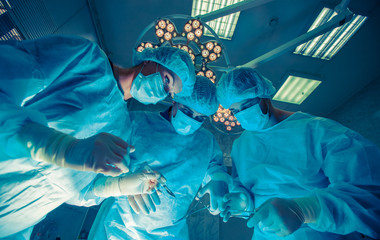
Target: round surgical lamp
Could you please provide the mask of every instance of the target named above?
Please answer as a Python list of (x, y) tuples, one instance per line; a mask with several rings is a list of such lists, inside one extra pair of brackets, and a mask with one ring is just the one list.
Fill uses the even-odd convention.
[[(211, 81), (216, 84), (219, 79), (216, 72), (221, 74), (230, 68), (230, 62), (226, 51), (221, 41), (213, 29), (199, 19), (184, 15), (177, 14), (163, 17), (155, 20), (144, 29), (138, 38), (135, 45), (134, 51), (142, 52), (146, 48), (157, 48), (163, 46), (172, 46), (183, 50), (189, 53), (195, 67), (195, 74), (207, 77)], [(217, 112), (210, 117), (211, 124), (219, 131), (225, 134), (240, 134), (243, 130), (240, 125), (229, 109), (225, 109), (220, 105)], [(211, 40), (203, 41), (206, 28), (212, 35)], [(163, 102), (169, 105), (173, 102), (169, 95)], [(151, 39), (145, 40), (149, 34), (146, 33), (154, 33), (155, 39)], [(179, 31), (174, 22), (179, 26), (178, 22), (182, 22), (182, 29)]]

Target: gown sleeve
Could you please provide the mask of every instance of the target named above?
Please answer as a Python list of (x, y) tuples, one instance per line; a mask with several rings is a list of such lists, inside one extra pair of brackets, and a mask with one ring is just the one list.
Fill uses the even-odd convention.
[(225, 181), (228, 185), (230, 180), (230, 176), (227, 172), (227, 170), (223, 163), (223, 154), (215, 138), (215, 137), (210, 134), (211, 135), (210, 139), (210, 143), (211, 155), (207, 171), (204, 179), (202, 185), (203, 186), (205, 185), (212, 180), (214, 180)]
[(357, 133), (333, 121), (324, 119), (315, 125), (315, 129), (324, 134), (316, 133), (315, 135), (320, 137), (320, 145), (318, 145), (320, 156), (323, 160), (321, 169), (330, 182), (327, 188), (318, 189), (313, 192), (320, 202), (321, 208), (321, 213), (316, 224), (309, 224), (309, 226), (319, 231), (326, 231), (344, 235), (356, 231), (373, 238), (380, 238), (380, 171), (380, 151), (377, 146)]
[(52, 82), (59, 81), (61, 75), (69, 71), (78, 69), (78, 65), (84, 67), (92, 61), (92, 53), (97, 51), (97, 45), (85, 39), (77, 37), (51, 36), (37, 40), (23, 41), (6, 41), (0, 43), (0, 75), (1, 76), (0, 85), (0, 153), (13, 158), (20, 157), (29, 157), (29, 153), (20, 146), (16, 138), (16, 134), (26, 121), (47, 125), (46, 117), (43, 113), (23, 106), (26, 101), (33, 99), (34, 96), (49, 86)]

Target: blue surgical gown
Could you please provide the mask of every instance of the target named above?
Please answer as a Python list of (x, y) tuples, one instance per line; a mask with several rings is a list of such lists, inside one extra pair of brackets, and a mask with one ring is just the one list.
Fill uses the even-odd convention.
[(292, 198), (303, 197), (312, 195), (317, 197), (321, 206), (321, 213), (316, 224), (305, 224), (298, 230), (287, 237), (283, 238), (264, 233), (256, 226), (253, 239), (359, 239), (359, 232), (373, 238), (380, 238), (380, 151), (378, 147), (355, 132), (334, 121), (300, 112), (296, 112), (285, 120), (270, 128), (256, 132), (246, 131), (233, 143), (232, 156), (237, 177), (244, 187), (248, 189), (254, 194), (256, 207), (260, 206), (263, 202), (273, 197), (286, 198)]
[(102, 216), (96, 216), (105, 221), (100, 221), (100, 225), (93, 226), (91, 231), (97, 240), (102, 239), (114, 240), (119, 239), (189, 239), (186, 219), (173, 225), (173, 222), (185, 216), (189, 207), (202, 183), (206, 184), (212, 176), (225, 171), (222, 161), (222, 153), (213, 135), (203, 128), (190, 135), (180, 135), (176, 133), (171, 123), (158, 113), (148, 112), (133, 112), (129, 113), (133, 122), (130, 142), (137, 150), (131, 154), (131, 170), (134, 171), (143, 167), (145, 163), (149, 164), (153, 170), (157, 170), (165, 176), (168, 186), (175, 194), (176, 198), (172, 197), (162, 188), (161, 204), (157, 206), (156, 212), (147, 215), (134, 213), (130, 206), (126, 197), (115, 198), (114, 202), (103, 208), (110, 209), (104, 212), (100, 210)]
[(82, 172), (42, 162), (32, 160), (29, 153), (23, 151), (15, 136), (26, 120), (45, 125), (79, 138), (86, 138), (101, 132), (106, 132), (125, 137), (128, 135), (129, 115), (121, 93), (113, 76), (112, 69), (104, 52), (94, 43), (78, 37), (52, 36), (32, 41), (18, 41), (0, 42), (0, 97), (1, 101), (0, 106), (0, 238), (14, 234), (11, 238), (16, 239), (17, 233), (33, 226), (44, 218), (46, 214), (65, 202), (78, 205), (90, 205), (99, 203), (100, 199), (87, 199), (86, 194), (96, 174), (91, 172)]

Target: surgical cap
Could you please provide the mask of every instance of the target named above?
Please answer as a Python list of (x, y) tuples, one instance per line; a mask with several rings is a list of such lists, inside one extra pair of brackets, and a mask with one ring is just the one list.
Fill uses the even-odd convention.
[(224, 108), (228, 108), (234, 103), (239, 102), (246, 99), (257, 98), (255, 97), (264, 98), (271, 98), (274, 93), (275, 93), (275, 89), (271, 81), (266, 78), (259, 73), (255, 70), (251, 68), (236, 68), (223, 76), (220, 80), (217, 85), (217, 97), (219, 101)]
[(177, 48), (171, 47), (161, 47), (157, 48), (147, 48), (140, 52), (135, 51), (134, 64), (137, 65), (144, 61), (153, 61), (158, 63), (175, 73), (182, 81), (182, 91), (175, 95), (182, 96), (188, 96), (191, 94), (195, 80), (195, 71), (193, 63), (191, 58), (189, 54), (185, 51)]
[(202, 114), (209, 116), (216, 112), (218, 108), (219, 104), (217, 100), (216, 93), (216, 88), (214, 84), (208, 78), (201, 76), (196, 76), (196, 80), (193, 91), (191, 96), (185, 97), (180, 97), (175, 94), (174, 101), (178, 102)]

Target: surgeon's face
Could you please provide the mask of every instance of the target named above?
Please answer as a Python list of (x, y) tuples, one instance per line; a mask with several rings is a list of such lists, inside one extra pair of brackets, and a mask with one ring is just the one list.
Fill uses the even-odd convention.
[(235, 114), (254, 105), (260, 103), (260, 98), (253, 98), (251, 99), (246, 99), (239, 102), (233, 103), (229, 108), (230, 111), (234, 114)]
[(155, 62), (151, 61), (147, 61), (142, 70), (141, 73), (145, 76), (156, 73), (156, 71), (160, 72), (164, 86), (165, 91), (171, 95), (173, 98), (175, 94), (176, 94), (182, 91), (182, 81), (177, 74), (176, 74), (170, 70), (163, 66)]
[(198, 112), (193, 109), (186, 106), (180, 103), (176, 102), (175, 102), (173, 106), (172, 111), (173, 117), (175, 117), (178, 109), (180, 109), (183, 113), (199, 122), (204, 122), (208, 117), (208, 116)]

